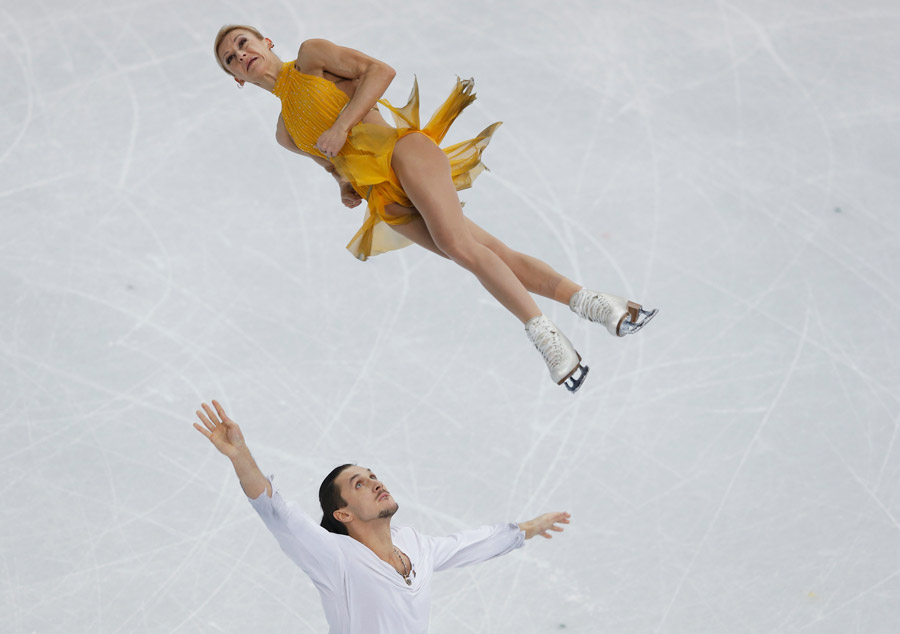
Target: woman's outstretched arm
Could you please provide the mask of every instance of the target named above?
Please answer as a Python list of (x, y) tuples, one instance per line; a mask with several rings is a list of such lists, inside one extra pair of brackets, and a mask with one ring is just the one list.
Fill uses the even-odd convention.
[(272, 494), (271, 486), (268, 480), (261, 472), (247, 447), (239, 426), (229, 418), (222, 407), (217, 401), (213, 400), (212, 404), (214, 409), (204, 402), (196, 413), (202, 424), (194, 423), (194, 427), (206, 437), (215, 447), (218, 451), (230, 459), (244, 491), (247, 496), (252, 499), (258, 498), (265, 491), (270, 498)]
[(341, 78), (358, 81), (352, 97), (331, 128), (323, 133), (317, 141), (316, 145), (326, 156), (335, 156), (343, 146), (351, 128), (360, 122), (382, 96), (397, 73), (389, 65), (353, 49), (338, 46), (327, 40), (321, 39), (312, 39), (302, 42), (295, 65), (303, 73), (318, 75), (327, 73)]

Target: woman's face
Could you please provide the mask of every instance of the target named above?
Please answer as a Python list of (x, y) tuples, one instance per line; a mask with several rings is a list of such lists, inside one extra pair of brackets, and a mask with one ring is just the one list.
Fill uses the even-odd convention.
[(258, 83), (265, 74), (267, 68), (272, 65), (272, 59), (276, 57), (271, 53), (272, 43), (268, 38), (260, 40), (252, 33), (243, 29), (234, 29), (227, 34), (220, 44), (217, 53), (225, 67), (241, 83), (248, 81), (252, 83)]

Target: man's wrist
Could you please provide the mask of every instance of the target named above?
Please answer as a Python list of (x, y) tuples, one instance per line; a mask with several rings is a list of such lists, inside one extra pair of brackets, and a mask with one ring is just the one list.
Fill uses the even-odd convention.
[(240, 467), (253, 465), (255, 462), (248, 448), (245, 446), (237, 450), (237, 451), (234, 455), (230, 457), (233, 464), (236, 470), (240, 468)]

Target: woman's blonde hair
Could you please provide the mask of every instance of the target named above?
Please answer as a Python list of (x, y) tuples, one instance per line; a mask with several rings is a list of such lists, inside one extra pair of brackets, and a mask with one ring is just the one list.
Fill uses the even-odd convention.
[(227, 35), (234, 30), (239, 29), (245, 30), (253, 34), (260, 40), (265, 39), (263, 35), (254, 27), (247, 25), (237, 25), (231, 24), (229, 25), (224, 25), (219, 31), (215, 39), (214, 50), (214, 55), (219, 66), (228, 74), (233, 76), (233, 73), (226, 68), (219, 56), (218, 49), (226, 35)]

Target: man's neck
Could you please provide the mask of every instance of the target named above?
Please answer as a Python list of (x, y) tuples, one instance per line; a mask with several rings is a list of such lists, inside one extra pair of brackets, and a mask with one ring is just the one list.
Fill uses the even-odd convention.
[(374, 552), (378, 557), (391, 564), (394, 551), (394, 547), (391, 536), (390, 523), (390, 518), (380, 518), (359, 525), (350, 527), (348, 530), (350, 536), (364, 545)]

